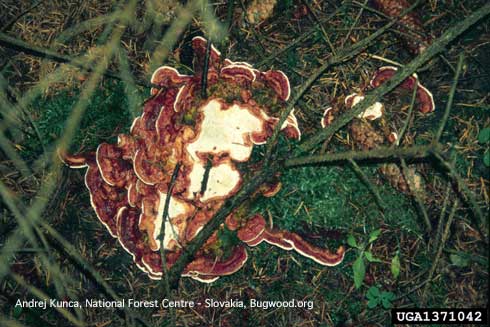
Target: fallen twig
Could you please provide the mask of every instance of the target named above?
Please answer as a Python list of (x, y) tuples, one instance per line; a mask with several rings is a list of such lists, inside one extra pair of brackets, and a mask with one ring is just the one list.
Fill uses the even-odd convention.
[(248, 199), (267, 178), (271, 176), (271, 172), (276, 171), (280, 166), (276, 164), (269, 167), (265, 167), (262, 171), (256, 174), (249, 179), (235, 196), (227, 200), (214, 216), (191, 241), (185, 248), (183, 252), (169, 271), (169, 281), (171, 289), (176, 289), (182, 273), (186, 266), (193, 260), (197, 250), (201, 248), (214, 231), (223, 223), (225, 219), (235, 208)]
[(435, 156), (439, 161), (443, 167), (447, 169), (448, 176), (450, 177), (455, 185), (457, 190), (465, 201), (467, 201), (470, 206), (473, 213), (474, 218), (476, 218), (476, 227), (479, 232), (483, 242), (488, 243), (487, 235), (484, 234), (483, 230), (486, 230), (486, 226), (489, 226), (485, 223), (486, 219), (484, 217), (480, 207), (478, 204), (474, 194), (468, 187), (461, 176), (458, 174), (456, 169), (453, 164), (446, 160), (442, 155), (438, 153), (434, 153)]
[[(163, 288), (165, 292), (167, 299), (171, 300), (172, 296), (170, 288), (168, 272), (166, 261), (166, 251), (164, 245), (165, 232), (166, 224), (167, 219), (171, 219), (168, 216), (170, 204), (170, 201), (172, 197), (172, 192), (181, 166), (180, 162), (175, 165), (168, 188), (167, 195), (165, 201), (161, 224), (160, 233), (158, 237), (160, 244), (160, 253), (162, 264), (162, 272)], [(172, 325), (175, 326), (175, 318), (176, 320), (175, 308), (171, 307), (170, 310), (172, 322)]]
[(349, 162), (351, 166), (354, 171), (372, 194), (376, 203), (381, 210), (382, 211), (384, 211), (385, 207), (380, 195), (377, 189), (373, 184), (368, 177), (354, 160), (350, 159), (348, 159)]
[(448, 101), (446, 105), (445, 111), (438, 129), (436, 134), (434, 138), (434, 142), (439, 142), (446, 124), (449, 117), (449, 114), (452, 107), (454, 96), (463, 64), (464, 60), (464, 55), (462, 52), (459, 57), (459, 58), (453, 83), (450, 90), (448, 98)]
[(423, 307), (425, 304), (426, 293), (427, 293), (430, 282), (433, 278), (434, 273), (436, 270), (443, 250), (446, 242), (449, 236), (450, 228), (457, 209), (459, 204), (457, 198), (454, 202), (448, 217), (444, 230), (437, 252), (434, 258), (427, 278), (427, 282), (422, 293), (422, 302), (421, 306)]
[(289, 168), (308, 165), (334, 163), (334, 162), (354, 160), (356, 161), (367, 160), (375, 160), (392, 158), (393, 159), (401, 158), (408, 159), (418, 159), (427, 157), (435, 152), (442, 151), (442, 146), (438, 144), (415, 146), (403, 148), (381, 147), (367, 151), (348, 151), (337, 153), (328, 153), (321, 155), (313, 155), (289, 159), (285, 161), (285, 167)]

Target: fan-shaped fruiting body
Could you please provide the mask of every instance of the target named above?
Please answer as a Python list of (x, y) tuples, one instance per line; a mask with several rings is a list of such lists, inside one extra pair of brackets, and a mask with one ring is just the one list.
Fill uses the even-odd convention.
[[(415, 86), (417, 86), (416, 95), (418, 102), (418, 108), (421, 113), (427, 113), (431, 112), (435, 110), (435, 105), (432, 93), (424, 86), (420, 83), (417, 74), (414, 73), (400, 84), (400, 88), (412, 91), (414, 90)], [(397, 73), (397, 67), (389, 66), (385, 66), (380, 68), (379, 68), (370, 82), (370, 86), (374, 88), (378, 87)]]
[[(379, 118), (383, 115), (384, 108), (383, 104), (379, 102), (375, 102), (374, 104), (369, 107), (364, 111), (358, 115), (358, 118), (363, 118), (369, 120), (375, 120)], [(356, 93), (353, 93), (345, 98), (345, 105), (349, 108), (351, 108), (364, 99), (364, 96)]]
[[(416, 97), (418, 110), (422, 113), (429, 113), (435, 110), (435, 105), (432, 93), (424, 86), (420, 82), (418, 76), (414, 73), (403, 81), (398, 87), (405, 90), (413, 91), (416, 86)], [(345, 107), (349, 109), (353, 107), (365, 98), (364, 94), (365, 92), (378, 87), (395, 75), (398, 69), (392, 66), (383, 66), (377, 70), (370, 81), (368, 86), (364, 87), (360, 93), (353, 93), (347, 96), (344, 101)], [(369, 120), (373, 121), (382, 117), (385, 109), (383, 103), (376, 102), (358, 115), (357, 118)], [(334, 113), (335, 109), (331, 107), (327, 107), (324, 111), (321, 121), (321, 126), (324, 128), (330, 124), (331, 124), (334, 119)], [(396, 140), (396, 136), (392, 134), (389, 138), (393, 144)]]
[[(70, 156), (62, 155), (64, 162), (72, 168), (87, 168), (85, 182), (90, 193), (91, 203), (98, 217), (113, 237), (117, 238), (124, 249), (131, 254), (137, 266), (152, 278), (159, 279), (163, 274), (160, 247), (165, 247), (167, 268), (171, 267), (188, 244), (221, 207), (225, 201), (239, 190), (243, 181), (243, 173), (237, 166), (249, 160), (254, 146), (266, 143), (279, 119), (272, 115), (284, 106), (290, 95), (290, 86), (287, 76), (281, 71), (259, 71), (247, 63), (222, 60), (218, 50), (211, 46), (207, 79), (207, 99), (201, 98), (201, 81), (207, 44), (205, 39), (196, 36), (192, 42), (195, 55), (194, 64), (195, 76), (180, 74), (175, 68), (164, 66), (156, 70), (151, 77), (151, 83), (159, 87), (151, 88), (152, 97), (145, 103), (142, 114), (133, 121), (129, 134), (119, 135), (117, 144), (102, 143), (95, 152)], [(344, 252), (342, 247), (335, 253), (310, 245), (293, 233), (268, 229), (262, 216), (256, 215), (248, 219), (234, 213), (225, 220), (229, 229), (237, 231), (238, 238), (251, 247), (264, 241), (304, 255), (324, 265), (336, 265), (343, 259)], [(211, 282), (222, 276), (234, 273), (244, 265), (247, 259), (247, 251), (243, 244), (231, 246), (226, 257), (213, 250), (220, 243), (216, 232), (197, 253), (194, 260), (185, 269), (183, 275), (204, 282)], [(299, 139), (301, 135), (294, 110), (280, 128), (288, 138)], [(265, 196), (273, 196), (280, 190), (281, 184), (277, 175), (257, 191)], [(170, 188), (171, 180), (176, 166), (180, 167)]]
[[(392, 131), (389, 123), (386, 122), (386, 116), (384, 116), (384, 104), (376, 102), (350, 122), (348, 126), (350, 137), (355, 147), (364, 150), (370, 150), (378, 147), (387, 141), (389, 144), (398, 145), (402, 141), (396, 131)], [(398, 68), (390, 66), (386, 66), (378, 69), (375, 73), (367, 86), (361, 89), (361, 92), (348, 95), (345, 99), (343, 106), (335, 106), (326, 108), (321, 119), (321, 126), (324, 128), (331, 124), (342, 107), (348, 110), (364, 99), (365, 92), (378, 87), (396, 74)], [(416, 94), (417, 104), (416, 109), (423, 114), (429, 113), (435, 110), (435, 106), (432, 94), (428, 89), (421, 84), (417, 75), (413, 73), (399, 85), (399, 88), (411, 91), (416, 87)], [(404, 193), (409, 193), (411, 192), (406, 179), (401, 172), (400, 168), (395, 164), (385, 164), (380, 166), (379, 171), (389, 182), (392, 186)], [(424, 181), (414, 168), (410, 168), (409, 173), (411, 174), (415, 184), (414, 189), (421, 190)]]

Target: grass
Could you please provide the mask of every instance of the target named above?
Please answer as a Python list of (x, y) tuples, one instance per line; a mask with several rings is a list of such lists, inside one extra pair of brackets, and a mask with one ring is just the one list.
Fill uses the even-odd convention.
[[(379, 162), (359, 163), (363, 172), (380, 195), (385, 210), (380, 209), (369, 189), (347, 163), (289, 169), (281, 172), (282, 189), (275, 197), (257, 199), (250, 212), (260, 212), (277, 227), (296, 232), (315, 244), (333, 249), (346, 243), (347, 234), (364, 241), (372, 230), (381, 230), (381, 236), (368, 248), (381, 263), (368, 263), (363, 286), (354, 289), (352, 264), (357, 257), (356, 250), (348, 248), (344, 261), (336, 267), (323, 267), (297, 254), (265, 244), (249, 249), (249, 261), (240, 271), (207, 286), (189, 279), (182, 279), (174, 298), (201, 300), (212, 298), (220, 301), (230, 299), (289, 300), (313, 301), (314, 309), (260, 309), (215, 308), (177, 309), (176, 314), (178, 326), (310, 326), (389, 325), (389, 311), (381, 308), (368, 309), (366, 293), (370, 286), (395, 293), (394, 307), (466, 307), (487, 305), (488, 269), (488, 240), (481, 239), (467, 203), (458, 208), (433, 279), (427, 283), (427, 273), (431, 268), (438, 243), (434, 242), (439, 224), (444, 227), (447, 216), (442, 214), (448, 175), (430, 159), (423, 162), (409, 162), (425, 177), (425, 203), (434, 231), (428, 234), (413, 198), (393, 188), (378, 174)], [(7, 204), (13, 204), (24, 210), (40, 197), (43, 183), (52, 172), (46, 168), (53, 164), (43, 153), (43, 145), (51, 153), (63, 134), (87, 82), (67, 66), (63, 66), (68, 72), (64, 82), (53, 84), (26, 106), (42, 140), (27, 122), (18, 129), (9, 126), (6, 138), (33, 171), (33, 175), (23, 176), (10, 158), (0, 151), (0, 180), (14, 197), (12, 203), (4, 197), (0, 201), (0, 248), (3, 254), (5, 242), (18, 224)], [(122, 298), (159, 299), (163, 297), (159, 283), (148, 279), (134, 264), (131, 258), (97, 220), (90, 205), (82, 171), (62, 169), (54, 192), (45, 211), (37, 213), (61, 234)], [(460, 51), (466, 52), (468, 58), (456, 92), (453, 109), (442, 139), (443, 143), (451, 142), (456, 151), (456, 168), (476, 197), (484, 213), (489, 214), (489, 172), (481, 161), (484, 147), (476, 142), (478, 131), (490, 125), (488, 98), (481, 79), (485, 77), (485, 44), (480, 35), (488, 29), (488, 18), (456, 40), (442, 55), (454, 68)], [(232, 59), (256, 63), (275, 53), (306, 32), (314, 35), (269, 61), (268, 67), (285, 70), (293, 86), (301, 86), (315, 69), (331, 57), (332, 51), (315, 20), (299, 2), (281, 2), (274, 16), (260, 26), (239, 25), (240, 8), (236, 8), (226, 51)], [(365, 84), (375, 68), (385, 64), (368, 56), (372, 54), (405, 63), (412, 59), (394, 33), (386, 33), (358, 56), (325, 72), (295, 107), (305, 139), (320, 129), (318, 121), (326, 105), (339, 105), (336, 101)], [(50, 235), (41, 229), (34, 244), (25, 241), (8, 264), (11, 271), (53, 298), (105, 298), (100, 285), (51, 241)], [(128, 87), (127, 80), (104, 79), (86, 101), (87, 107), (72, 141), (71, 152), (94, 150), (101, 142), (115, 143), (118, 133), (127, 133), (134, 117), (138, 114), (138, 101), (150, 93), (148, 89)], [(433, 59), (419, 74), (425, 85), (434, 92), (438, 110), (427, 117), (417, 113), (407, 132), (406, 145), (428, 143), (440, 120), (454, 73), (442, 59)], [(2, 279), (0, 301), (1, 321), (8, 318), (26, 326), (66, 325), (66, 316), (52, 309), (20, 309), (13, 307), (17, 298), (35, 298), (11, 276)], [(341, 9), (323, 26), (336, 50), (367, 37), (380, 26), (381, 18), (367, 11), (356, 21), (360, 8), (355, 2)], [(51, 62), (6, 51), (10, 58), (2, 63), (2, 73), (11, 87), (22, 94), (55, 67)], [(484, 1), (464, 1), (458, 4), (424, 4), (426, 27), (435, 35), (479, 7)], [(150, 25), (131, 28), (123, 37), (130, 75), (140, 79), (145, 73), (144, 68), (155, 64), (148, 61), (151, 56), (128, 41), (144, 43), (146, 49), (155, 49), (159, 43), (144, 42)], [(46, 36), (64, 30), (58, 22), (44, 31), (39, 23), (44, 9), (41, 5), (16, 23), (10, 34), (18, 33), (24, 40), (43, 47), (51, 47)], [(64, 53), (75, 56), (85, 49), (110, 38), (112, 28), (93, 25), (58, 49)], [(131, 318), (125, 318), (115, 309), (69, 310), (74, 316), (90, 325), (131, 325)], [(385, 123), (396, 129), (403, 125), (410, 94), (404, 93), (385, 97), (389, 120)], [(81, 14), (59, 7), (57, 12), (74, 12), (72, 19), (78, 22), (109, 13), (113, 9), (102, 1), (80, 9)], [(168, 309), (136, 309), (135, 314), (154, 325), (170, 322)], [(180, 32), (175, 49), (186, 49), (189, 39), (200, 29), (206, 30), (197, 11), (196, 20)], [(340, 129), (328, 144), (326, 151), (344, 151), (353, 148), (347, 129)], [(190, 66), (189, 55), (169, 52), (167, 62), (181, 66)], [(297, 149), (298, 143), (280, 138), (278, 156), (285, 156)], [(331, 14), (330, 2), (311, 5), (319, 20)], [(391, 260), (398, 252), (401, 263), (400, 275), (396, 279), (391, 272)], [(255, 147), (254, 160), (260, 161), (266, 147)], [(227, 9), (217, 6), (216, 15), (222, 21)], [(137, 18), (147, 17), (144, 7), (136, 7)], [(55, 274), (49, 262), (59, 267), (61, 274)], [(48, 250), (43, 247), (42, 236), (48, 239)], [(116, 61), (111, 63), (113, 72), (120, 69)], [(454, 253), (468, 261), (454, 261)], [(449, 204), (458, 195), (451, 190)], [(69, 2), (62, 5), (74, 8)], [(28, 5), (20, 2), (20, 9)]]

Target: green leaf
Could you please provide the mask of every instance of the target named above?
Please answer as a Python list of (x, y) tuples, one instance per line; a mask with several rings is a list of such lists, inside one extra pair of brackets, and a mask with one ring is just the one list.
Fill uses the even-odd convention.
[(368, 302), (368, 308), (372, 309), (376, 307), (379, 303), (379, 298), (375, 298), (377, 299), (370, 299)]
[(381, 298), (381, 302), (383, 307), (386, 309), (390, 309), (392, 306), (392, 304), (390, 300), (383, 298)]
[(347, 239), (347, 244), (352, 247), (357, 248), (358, 248), (357, 242), (356, 241), (353, 235), (349, 235)]
[(485, 143), (490, 142), (490, 127), (486, 127), (481, 130), (478, 136), (478, 142), (482, 144)]
[(380, 291), (378, 287), (374, 286), (371, 286), (366, 294), (366, 297), (369, 299), (374, 299), (379, 298), (380, 294)]
[(366, 270), (363, 258), (363, 254), (361, 254), (356, 260), (353, 264), (354, 284), (357, 289), (361, 287), (364, 279)]
[(364, 254), (366, 258), (369, 262), (378, 262), (376, 263), (383, 262), (379, 259), (374, 257), (371, 252), (367, 251), (365, 252), (364, 253)]
[(381, 298), (391, 301), (395, 299), (395, 294), (393, 292), (389, 292), (383, 291), (381, 294)]
[(393, 258), (391, 262), (391, 272), (394, 278), (397, 279), (400, 273), (400, 261), (398, 253), (393, 257)]
[(23, 309), (22, 310), (22, 306), (18, 305), (20, 306), (15, 306), (13, 310), (13, 317), (15, 318), (19, 318), (22, 313)]
[(369, 236), (369, 240), (368, 243), (372, 243), (373, 242), (378, 238), (381, 233), (381, 230), (379, 229), (372, 231)]
[(463, 257), (456, 254), (451, 254), (450, 256), (450, 260), (453, 265), (460, 267), (466, 267), (469, 265), (469, 261), (468, 259)]
[(487, 149), (484, 154), (483, 157), (483, 162), (485, 166), (490, 167), (490, 150)]
[(385, 309), (388, 309), (392, 307), (392, 303), (391, 303), (395, 298), (395, 294), (391, 292), (387, 292), (385, 291), (383, 292), (382, 292), (380, 297), (382, 305)]

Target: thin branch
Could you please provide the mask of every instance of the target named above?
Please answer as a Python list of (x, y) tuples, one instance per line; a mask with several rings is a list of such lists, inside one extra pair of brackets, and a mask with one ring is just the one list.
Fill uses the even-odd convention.
[[(343, 47), (345, 43), (349, 38), (354, 28), (358, 23), (363, 13), (364, 9), (362, 6), (354, 21), (350, 27), (346, 35), (342, 41), (341, 43), (341, 47)], [(366, 6), (369, 0), (365, 0), (364, 2), (364, 6)]]
[(210, 171), (212, 167), (212, 162), (210, 158), (208, 158), (205, 168), (202, 181), (201, 180), (201, 185), (200, 194), (202, 197), (205, 192), (206, 191), (209, 178)]
[(416, 97), (416, 93), (418, 88), (418, 84), (416, 82), (415, 84), (412, 95), (411, 101), (408, 112), (407, 113), (407, 117), (403, 126), (399, 133), (397, 141), (392, 145), (395, 146), (399, 145), (403, 142), (403, 138), (405, 133), (408, 129), (415, 104)]
[(267, 178), (271, 176), (271, 172), (276, 171), (280, 167), (276, 164), (269, 166), (265, 166), (263, 170), (250, 178), (235, 196), (227, 200), (214, 216), (201, 230), (184, 249), (183, 253), (179, 257), (169, 271), (169, 280), (171, 289), (176, 289), (184, 268), (193, 260), (196, 252), (201, 248), (211, 235), (224, 221), (227, 216), (238, 206), (248, 199)]
[(201, 77), (201, 96), (203, 99), (207, 99), (207, 79), (208, 75), (209, 63), (211, 47), (211, 41), (208, 37), (207, 42), (206, 51), (205, 53), (203, 69)]
[(11, 319), (8, 317), (2, 314), (0, 316), (0, 324), (3, 324), (3, 326), (16, 327), (26, 327), (26, 325), (24, 325), (18, 321), (16, 320)]
[[(4, 102), (5, 108), (10, 107), (19, 108), (24, 115), (27, 120), (27, 123), (33, 128), (34, 132), (40, 143), (44, 153), (47, 153), (47, 150), (44, 144), (44, 142), (38, 127), (33, 118), (30, 112), (26, 107), (22, 105), (8, 105), (11, 104), (7, 99), (7, 95), (11, 95), (10, 96), (16, 104), (18, 103), (18, 100), (21, 96), (15, 88), (10, 87), (2, 74), (0, 74), (0, 102), (5, 96)], [(5, 88), (5, 91), (2, 89)]]
[[(168, 216), (171, 198), (172, 198), (172, 192), (181, 166), (181, 162), (178, 162), (175, 166), (169, 184), (167, 194), (165, 201), (161, 224), (160, 233), (158, 237), (160, 244), (160, 254), (162, 263), (163, 283), (163, 287), (167, 298), (171, 301), (171, 296), (172, 296), (170, 288), (168, 272), (166, 261), (166, 251), (164, 246), (165, 230), (165, 226), (167, 219), (171, 219)], [(175, 308), (171, 307), (170, 311), (173, 324), (175, 327)]]
[(19, 208), (15, 202), (18, 202), (8, 188), (0, 181), (0, 195), (7, 207), (16, 218), (18, 226), (29, 242), (34, 248), (39, 249), (38, 238), (39, 238), (43, 246), (43, 250), (38, 251), (38, 254), (41, 260), (41, 263), (47, 267), (48, 271), (53, 277), (53, 281), (56, 287), (57, 294), (59, 295), (67, 287), (64, 279), (60, 277), (61, 274), (60, 267), (54, 263), (54, 259), (52, 257), (51, 250), (38, 226), (31, 224), (31, 221), (25, 218), (22, 212), (23, 208)]
[[(108, 63), (125, 29), (125, 26), (118, 26), (111, 39), (104, 47), (107, 49), (106, 56), (98, 62), (94, 71), (84, 84), (79, 100), (72, 110), (69, 117), (66, 122), (64, 131), (56, 145), (61, 149), (66, 149), (72, 140), (84, 112), (88, 105), (88, 99), (98, 85), (104, 71), (104, 68)], [(26, 209), (25, 218), (30, 220), (32, 225), (36, 224), (41, 220), (42, 214), (48, 203), (51, 195), (56, 188), (60, 169), (60, 163), (56, 153), (54, 151), (51, 158), (52, 165), (44, 180), (41, 188), (37, 194), (38, 195), (30, 207)], [(25, 236), (21, 228), (18, 227), (4, 243), (0, 255), (0, 281), (9, 271), (9, 263), (16, 249), (18, 249), (24, 240)], [(30, 99), (29, 92), (21, 99), (19, 99), (19, 103), (24, 103), (23, 101), (26, 97)], [(129, 12), (134, 4), (134, 0), (129, 3), (127, 11)], [(41, 81), (39, 85), (44, 84)]]
[[(231, 30), (233, 22), (233, 17), (235, 5), (235, 0), (228, 0), (227, 3), (227, 7), (226, 18), (224, 24), (224, 26), (229, 35)], [(219, 48), (224, 49), (226, 44), (227, 39), (226, 38), (222, 38), (219, 42)], [(225, 58), (221, 58), (222, 61)]]
[(348, 159), (349, 162), (352, 168), (361, 180), (366, 186), (373, 196), (376, 203), (381, 210), (382, 211), (384, 211), (385, 207), (380, 195), (377, 189), (373, 184), (368, 177), (354, 160), (350, 159)]
[[(86, 65), (83, 59), (79, 58), (74, 58), (66, 55), (60, 54), (54, 51), (28, 44), (24, 41), (13, 38), (3, 33), (0, 33), (0, 45), (15, 51), (24, 53), (36, 57), (51, 60), (56, 62), (70, 65), (88, 72), (93, 72), (94, 68)], [(105, 77), (117, 80), (122, 80), (119, 74), (108, 69), (102, 73)], [(161, 88), (160, 86), (140, 80), (136, 80), (135, 83), (140, 86), (157, 88)]]
[[(393, 32), (407, 37), (413, 40), (421, 42), (420, 38), (424, 36), (418, 31), (416, 31), (404, 24), (399, 21), (397, 21), (396, 26), (401, 29), (405, 30), (407, 32), (404, 32), (398, 29), (394, 29)], [(389, 20), (391, 17), (384, 13), (376, 9), (372, 6), (365, 4), (367, 3), (362, 3), (358, 1), (353, 1), (352, 3), (358, 6), (363, 9), (374, 13), (384, 18)], [(423, 45), (427, 46), (427, 44)]]
[[(11, 277), (13, 281), (25, 289), (35, 297), (41, 300), (48, 301), (51, 297), (40, 289), (28, 283), (24, 279), (21, 275), (15, 273), (11, 273)], [(79, 320), (68, 310), (62, 307), (54, 306), (54, 309), (69, 321), (75, 326), (86, 326), (84, 322)]]
[(443, 221), (446, 214), (447, 209), (449, 202), (451, 193), (451, 183), (448, 182), (447, 185), (443, 202), (441, 211), (438, 220), (437, 230), (436, 231), (435, 238), (433, 238), (433, 244), (436, 245), (438, 244), (440, 239), (441, 239), (443, 230)]
[(325, 18), (322, 19), (317, 22), (314, 27), (311, 28), (301, 35), (295, 38), (289, 44), (282, 48), (276, 50), (270, 55), (254, 66), (259, 67), (257, 68), (263, 67), (270, 62), (283, 53), (295, 47), (301, 43), (309, 38), (314, 36), (317, 28), (321, 27), (320, 24), (330, 21), (338, 12), (346, 6), (344, 2), (343, 4), (338, 7), (334, 12)]
[(433, 278), (433, 276), (436, 270), (443, 250), (446, 242), (449, 236), (450, 228), (458, 206), (459, 204), (457, 198), (454, 202), (448, 217), (444, 230), (437, 252), (434, 258), (427, 278), (427, 282), (422, 293), (422, 298), (423, 304), (424, 307), (427, 290), (428, 292), (429, 283)]
[(179, 9), (177, 16), (167, 30), (164, 36), (158, 43), (158, 45), (151, 55), (150, 59), (148, 72), (154, 72), (166, 59), (181, 35), (192, 20), (195, 14), (199, 9), (202, 3), (202, 0), (192, 0), (187, 2), (185, 6)]
[(16, 16), (3, 26), (0, 30), (2, 33), (7, 31), (20, 19), (25, 15), (40, 5), (43, 1), (44, 0), (39, 0), (33, 4), (28, 8)]
[[(50, 236), (51, 240), (59, 244), (58, 249), (65, 253), (67, 257), (73, 261), (82, 269), (79, 270), (92, 280), (97, 286), (100, 291), (111, 299), (118, 301), (122, 299), (117, 294), (93, 266), (89, 263), (81, 256), (76, 248), (57, 231), (45, 221), (41, 221), (39, 224), (47, 233)], [(150, 327), (148, 323), (127, 308), (118, 308), (118, 310), (132, 317), (142, 325), (148, 327)]]
[[(76, 59), (66, 55), (60, 54), (56, 52), (33, 45), (31, 45), (23, 41), (9, 36), (3, 33), (0, 33), (0, 45), (15, 51), (19, 52), (23, 52), (29, 55), (41, 58), (52, 60), (60, 63), (64, 63), (72, 65), (83, 70), (92, 71), (93, 68), (84, 66), (85, 64)], [(107, 71), (103, 74), (109, 78), (119, 79), (119, 76), (113, 72)]]
[(425, 158), (438, 151), (442, 151), (442, 146), (438, 144), (432, 144), (430, 145), (422, 145), (403, 148), (381, 147), (367, 151), (348, 151), (337, 153), (328, 153), (321, 155), (314, 155), (288, 159), (285, 162), (285, 167), (288, 168), (298, 167), (307, 165), (324, 164), (335, 163), (335, 162), (352, 160), (357, 161), (365, 160), (392, 159), (402, 158), (407, 159), (420, 159)]
[(482, 238), (483, 242), (488, 243), (487, 236), (483, 231), (487, 227), (485, 223), (488, 219), (485, 219), (482, 212), (480, 207), (478, 204), (474, 194), (468, 187), (464, 180), (458, 173), (456, 169), (453, 164), (449, 162), (440, 154), (434, 153), (435, 157), (439, 160), (443, 167), (447, 169), (449, 175), (453, 181), (456, 186), (457, 190), (468, 203), (470, 206), (474, 217), (478, 220), (475, 222), (478, 230)]
[(464, 60), (464, 55), (462, 52), (459, 57), (459, 58), (453, 83), (450, 90), (447, 104), (446, 105), (445, 111), (440, 124), (437, 132), (434, 139), (434, 142), (439, 142), (448, 119), (452, 107), (454, 96), (463, 64)]
[(323, 38), (327, 44), (334, 55), (336, 55), (336, 52), (335, 47), (332, 43), (328, 35), (328, 34), (324, 28), (322, 23), (311, 7), (308, 0), (302, 0), (302, 3), (305, 5), (309, 12), (313, 17), (315, 22), (322, 32)]
[(0, 149), (7, 155), (18, 170), (24, 177), (28, 178), (32, 175), (32, 171), (15, 149), (12, 145), (10, 140), (4, 135), (3, 128), (0, 127)]

